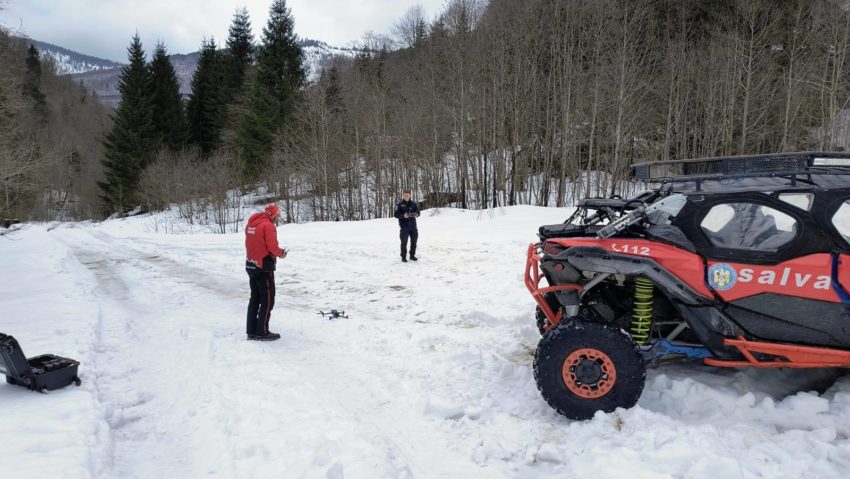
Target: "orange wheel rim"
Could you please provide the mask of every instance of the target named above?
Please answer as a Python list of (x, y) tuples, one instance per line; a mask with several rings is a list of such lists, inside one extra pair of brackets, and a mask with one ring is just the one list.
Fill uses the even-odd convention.
[(566, 359), (563, 364), (562, 371), (563, 380), (568, 390), (577, 396), (587, 399), (594, 399), (602, 397), (609, 393), (616, 383), (616, 368), (608, 355), (596, 349), (590, 348), (575, 350)]

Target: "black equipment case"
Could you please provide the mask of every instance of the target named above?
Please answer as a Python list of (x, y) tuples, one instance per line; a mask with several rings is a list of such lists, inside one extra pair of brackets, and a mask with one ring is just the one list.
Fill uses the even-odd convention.
[(31, 390), (42, 392), (59, 389), (74, 383), (78, 386), (82, 383), (77, 375), (79, 362), (74, 360), (49, 354), (42, 355), (27, 359), (14, 337), (0, 333), (0, 374), (6, 375), (6, 383), (23, 386)]

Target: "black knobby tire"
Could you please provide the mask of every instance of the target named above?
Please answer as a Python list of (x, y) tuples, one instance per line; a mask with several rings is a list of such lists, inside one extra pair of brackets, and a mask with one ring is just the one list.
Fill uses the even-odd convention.
[[(548, 319), (538, 304), (535, 309), (535, 317), (538, 330), (541, 335), (543, 335), (551, 329), (551, 325)], [(560, 309), (560, 304), (554, 294), (555, 293), (548, 293), (543, 296), (551, 309), (556, 312)]]
[[(561, 414), (571, 419), (582, 420), (592, 418), (597, 411), (611, 412), (619, 407), (630, 408), (636, 404), (644, 387), (646, 370), (645, 363), (639, 350), (629, 337), (616, 327), (576, 317), (575, 320), (559, 324), (540, 339), (534, 360), (534, 375), (539, 391), (548, 404)], [(565, 375), (569, 375), (569, 364), (574, 364), (579, 357), (583, 367), (586, 363), (596, 368), (595, 361), (602, 365), (598, 371), (606, 373), (601, 378), (608, 378), (608, 371), (613, 379), (609, 381), (602, 380), (581, 386), (581, 380), (576, 381), (568, 387), (565, 381)], [(603, 394), (598, 397), (582, 397), (576, 391), (588, 396)], [(595, 352), (588, 357), (585, 351)]]

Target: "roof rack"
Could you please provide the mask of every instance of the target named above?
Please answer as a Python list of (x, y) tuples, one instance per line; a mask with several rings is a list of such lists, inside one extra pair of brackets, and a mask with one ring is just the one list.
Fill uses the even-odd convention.
[(803, 175), (808, 183), (812, 181), (812, 175), (850, 175), (850, 153), (822, 152), (794, 152), (784, 153), (734, 156), (674, 160), (639, 163), (632, 166), (634, 178), (640, 181), (655, 183), (696, 182), (699, 190), (699, 184), (704, 181), (761, 177), (782, 177), (790, 179), (792, 184), (796, 183), (798, 176)]

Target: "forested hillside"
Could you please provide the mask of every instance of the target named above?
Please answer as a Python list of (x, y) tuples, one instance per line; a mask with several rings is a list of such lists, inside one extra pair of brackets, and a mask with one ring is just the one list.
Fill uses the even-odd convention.
[[(77, 150), (85, 165), (99, 151), (98, 142), (106, 139), (100, 206), (74, 210), (80, 216), (161, 208), (170, 203), (204, 199), (199, 210), (227, 201), (226, 190), (262, 188), (284, 205), (289, 221), (386, 217), (401, 188), (409, 188), (428, 206), (455, 205), (472, 209), (514, 204), (567, 205), (580, 197), (620, 193), (635, 187), (628, 182), (629, 166), (638, 161), (800, 150), (847, 150), (850, 91), (850, 13), (839, 0), (450, 0), (437, 15), (429, 16), (414, 6), (385, 36), (368, 35), (358, 47), (364, 51), (352, 58), (338, 57), (312, 82), (305, 77), (304, 53), (294, 32), (296, 22), (284, 0), (272, 1), (270, 21), (255, 35), (248, 10), (236, 11), (227, 40), (204, 38), (188, 101), (153, 93), (146, 83), (155, 54), (167, 59), (168, 51), (131, 43), (130, 64), (136, 54), (137, 101), (121, 92), (126, 118), (117, 125), (121, 137), (142, 139), (133, 146), (112, 142), (95, 127), (84, 127), (72, 140), (89, 146), (62, 150), (64, 157)], [(3, 52), (5, 91), (30, 89), (24, 52), (6, 48)], [(18, 130), (28, 123), (8, 119), (33, 114), (35, 97), (15, 93), (4, 100), (5, 116)], [(186, 128), (184, 132), (145, 133), (153, 120), (148, 105), (155, 95), (174, 120), (158, 120), (160, 128)], [(48, 184), (18, 182), (12, 190), (38, 192), (32, 198), (66, 191), (67, 175)], [(3, 169), (22, 162), (20, 132), (3, 134), (18, 139), (3, 150)], [(48, 106), (56, 105), (54, 80), (41, 79)], [(54, 121), (51, 128), (82, 128), (91, 121)], [(54, 113), (89, 115), (77, 104)], [(40, 208), (39, 216), (54, 215), (56, 208)]]
[[(450, 190), (463, 205), (478, 207), (523, 203), (563, 205), (581, 196), (618, 192), (632, 162), (666, 159), (798, 150), (844, 150), (848, 148), (847, 121), (850, 15), (841, 1), (659, 0), (493, 0), (489, 2), (453, 0), (437, 18), (429, 21), (416, 8), (399, 21), (395, 32), (403, 47), (341, 65), (308, 90), (300, 117), (306, 128), (297, 144), (283, 153), (305, 173), (311, 190), (332, 196), (345, 191), (367, 172), (379, 194), (371, 213), (382, 213), (400, 187), (411, 184), (422, 193)], [(334, 210), (346, 200), (333, 199), (326, 209)], [(351, 211), (364, 210), (358, 202)]]
[(101, 137), (109, 122), (107, 110), (83, 88), (67, 77), (55, 75), (51, 61), (41, 61), (38, 50), (19, 39), (12, 39), (5, 30), (0, 29), (0, 219), (65, 219), (98, 217), (100, 213), (95, 177), (99, 174), (102, 151)]

